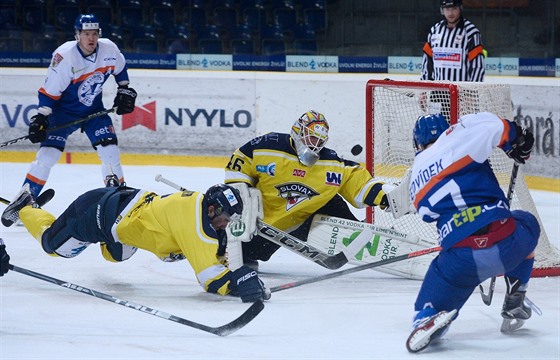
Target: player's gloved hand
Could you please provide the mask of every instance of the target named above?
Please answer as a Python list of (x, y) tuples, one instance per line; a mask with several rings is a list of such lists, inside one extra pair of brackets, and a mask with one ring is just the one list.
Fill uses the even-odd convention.
[(135, 107), (135, 101), (137, 96), (137, 92), (132, 88), (127, 87), (129, 86), (124, 85), (120, 85), (117, 90), (116, 96), (114, 100), (113, 108), (117, 107), (116, 108), (116, 112), (118, 115), (127, 114), (133, 112)]
[(524, 164), (529, 159), (534, 143), (534, 137), (532, 133), (527, 129), (522, 128), (517, 124), (515, 123), (517, 137), (514, 140), (511, 149), (505, 153), (516, 162), (520, 164)]
[(271, 295), (270, 291), (264, 287), (263, 283), (259, 278), (257, 272), (247, 266), (243, 266), (232, 272), (229, 288), (232, 294), (230, 295), (239, 296), (244, 303), (251, 302), (255, 302), (259, 300), (266, 300), (270, 299)]
[(388, 208), (389, 206), (389, 201), (386, 194), (387, 187), (386, 186), (383, 182), (377, 182), (373, 187), (371, 191), (374, 195), (373, 204), (373, 206), (378, 206), (380, 209), (384, 210)]
[(8, 272), (9, 270), (9, 262), (10, 258), (8, 254), (7, 253), (6, 248), (2, 239), (0, 239), (0, 276), (2, 276)]
[(28, 132), (28, 138), (32, 143), (36, 143), (41, 142), (45, 140), (47, 135), (46, 130), (49, 124), (47, 116), (39, 113), (31, 118), (31, 121)]

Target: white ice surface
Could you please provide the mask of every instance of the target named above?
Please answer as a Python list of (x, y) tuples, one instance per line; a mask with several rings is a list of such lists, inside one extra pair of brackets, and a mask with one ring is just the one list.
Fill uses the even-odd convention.
[[(421, 282), (394, 277), (375, 271), (363, 271), (351, 275), (274, 293), (263, 312), (242, 330), (223, 338), (51, 284), (16, 272), (10, 272), (0, 279), (0, 359), (279, 359), (521, 359), (560, 359), (560, 278), (532, 279), (528, 295), (544, 311), (542, 316), (533, 316), (520, 331), (508, 336), (500, 333), (500, 312), (505, 286), (499, 278), (492, 306), (486, 307), (475, 292), (442, 341), (418, 355), (409, 354), (404, 345), (409, 332), (414, 300)], [(5, 240), (13, 264), (211, 326), (218, 326), (231, 321), (249, 306), (235, 299), (207, 294), (201, 290), (187, 262), (163, 263), (149, 253), (141, 251), (124, 263), (110, 263), (103, 260), (96, 244), (74, 259), (53, 258), (45, 254), (22, 226), (0, 229), (0, 236)], [(188, 188), (201, 191), (223, 179), (222, 169), (145, 166), (126, 166), (124, 170), (128, 185), (156, 191), (161, 194), (171, 192), (170, 188), (153, 180), (160, 173)], [(56, 196), (45, 208), (58, 216), (74, 198), (89, 189), (101, 186), (99, 165), (56, 165), (47, 184), (56, 190)], [(269, 287), (324, 273), (328, 271), (281, 248), (269, 262), (261, 263), (262, 278)], [(560, 236), (560, 194), (532, 190), (534, 198), (550, 239), (558, 247)], [(11, 200), (21, 185), (29, 164), (1, 163), (0, 196)]]

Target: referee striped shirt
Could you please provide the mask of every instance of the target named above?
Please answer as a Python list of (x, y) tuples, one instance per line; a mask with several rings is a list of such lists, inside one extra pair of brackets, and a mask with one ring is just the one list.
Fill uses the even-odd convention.
[(483, 49), (480, 32), (473, 23), (462, 17), (455, 27), (451, 29), (447, 27), (447, 21), (444, 19), (432, 26), (423, 49), (422, 71), (421, 76), (421, 80), (437, 80), (460, 81), (482, 82), (485, 74)]

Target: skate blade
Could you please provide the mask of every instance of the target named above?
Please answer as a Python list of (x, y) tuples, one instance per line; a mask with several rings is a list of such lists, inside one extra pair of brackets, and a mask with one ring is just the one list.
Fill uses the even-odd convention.
[(427, 324), (417, 329), (411, 334), (406, 343), (407, 350), (410, 352), (415, 353), (425, 349), (434, 340), (442, 336), (445, 329), (449, 326), (456, 314), (458, 310), (451, 310), (453, 311), (441, 313), (433, 319)]
[(507, 334), (519, 329), (523, 326), (525, 321), (524, 320), (516, 319), (503, 319), (502, 325), (500, 329), (502, 333)]

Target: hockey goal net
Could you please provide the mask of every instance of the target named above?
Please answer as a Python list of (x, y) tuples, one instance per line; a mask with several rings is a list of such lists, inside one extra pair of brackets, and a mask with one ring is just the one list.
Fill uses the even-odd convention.
[[(412, 166), (415, 154), (413, 149), (412, 132), (416, 119), (422, 115), (442, 112), (453, 125), (461, 115), (486, 111), (491, 112), (503, 118), (512, 119), (512, 105), (509, 86), (500, 84), (433, 82), (421, 81), (417, 82), (384, 80), (370, 80), (366, 87), (366, 165), (368, 169), (377, 180), (393, 183), (400, 181), (406, 169)], [(521, 166), (510, 208), (527, 210), (537, 216), (542, 230), (537, 248), (533, 276), (560, 276), (560, 253), (549, 241), (522, 173)], [(435, 246), (438, 237), (435, 225), (423, 222), (417, 215), (407, 215), (395, 220), (391, 214), (376, 208), (367, 209), (367, 220), (386, 227), (392, 227), (401, 231), (415, 234), (426, 239), (433, 239)], [(491, 157), (490, 162), (505, 193), (507, 192), (514, 163), (500, 149), (496, 149)]]

